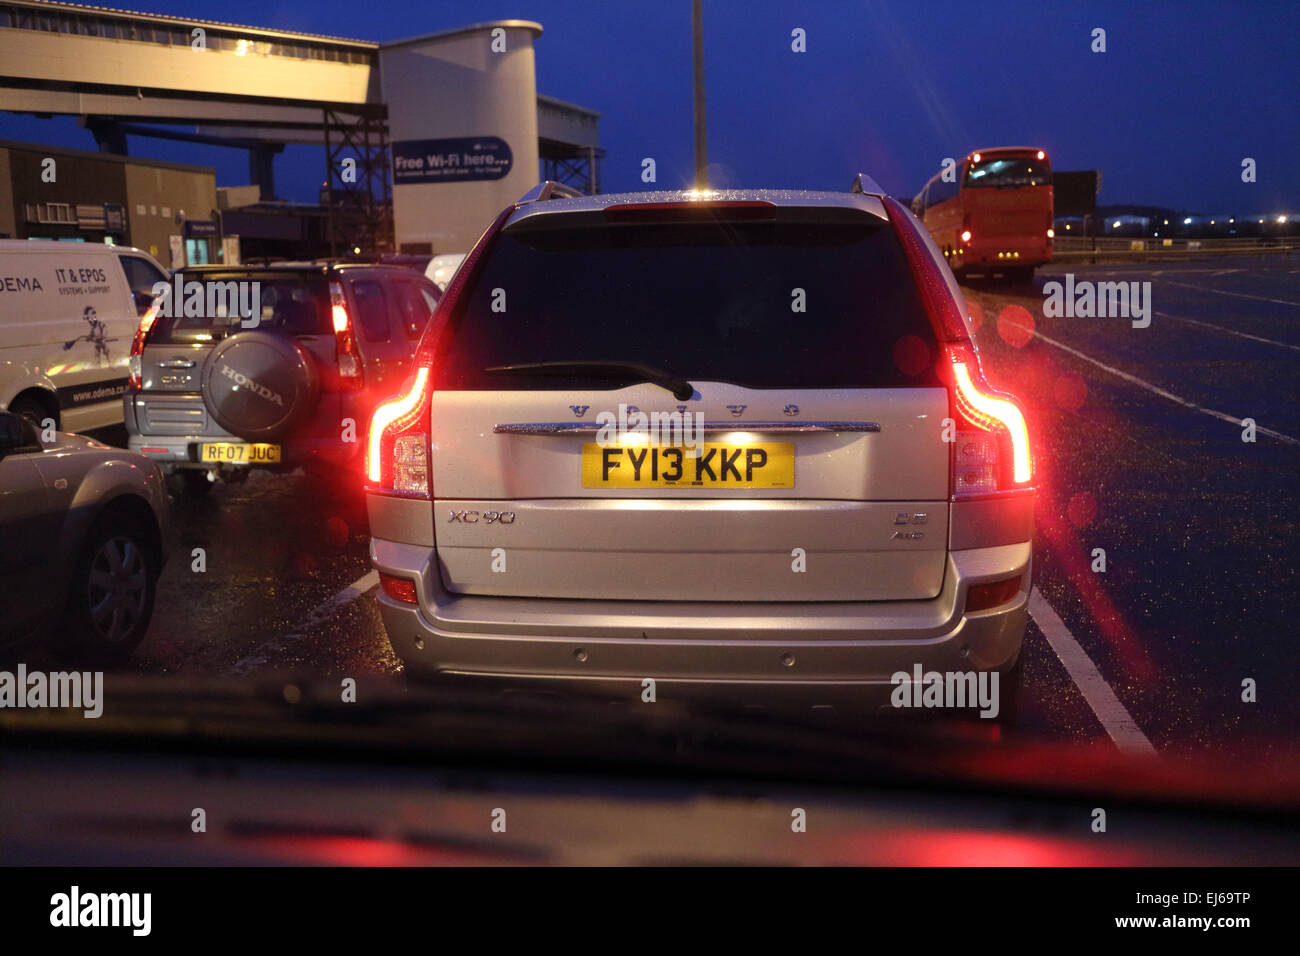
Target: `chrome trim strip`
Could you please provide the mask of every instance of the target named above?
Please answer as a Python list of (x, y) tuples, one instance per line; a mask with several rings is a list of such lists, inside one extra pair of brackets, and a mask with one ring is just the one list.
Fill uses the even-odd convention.
[[(877, 433), (882, 429), (876, 422), (830, 421), (745, 421), (737, 419), (724, 421), (705, 421), (702, 426), (702, 432), (734, 432), (738, 431), (776, 433), (850, 432), (859, 433)], [(587, 422), (541, 422), (537, 423), (510, 423), (493, 425), (493, 432), (497, 434), (538, 435), (550, 435), (565, 434), (576, 435), (597, 434), (602, 426)]]

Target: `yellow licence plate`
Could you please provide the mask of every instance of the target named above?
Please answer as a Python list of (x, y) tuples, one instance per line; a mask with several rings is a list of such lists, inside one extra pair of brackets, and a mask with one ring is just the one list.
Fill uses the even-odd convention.
[(256, 464), (277, 463), (281, 462), (281, 446), (277, 444), (253, 443), (202, 443), (200, 453), (200, 461), (205, 462), (232, 463), (237, 464)]
[(708, 443), (697, 444), (698, 456), (693, 458), (682, 446), (654, 445), (601, 445), (597, 443), (584, 443), (582, 451), (582, 485), (586, 488), (794, 488), (794, 444), (786, 442), (734, 443)]

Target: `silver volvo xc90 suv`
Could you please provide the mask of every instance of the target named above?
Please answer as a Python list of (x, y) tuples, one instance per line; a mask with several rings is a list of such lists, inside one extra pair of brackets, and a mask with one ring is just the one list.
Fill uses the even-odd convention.
[(391, 645), (413, 674), (498, 679), (509, 687), (638, 695), (652, 678), (658, 696), (839, 705), (891, 688), (898, 672), (1001, 672), (1004, 696), (1017, 675), (1031, 582), (1033, 493), (1028, 432), (1018, 404), (985, 383), (962, 295), (942, 256), (907, 208), (880, 193), (779, 191), (660, 192), (586, 197), (547, 183), (502, 212), (478, 242), (439, 302), (402, 393), (377, 409), (367, 439), (367, 493), (382, 614)]

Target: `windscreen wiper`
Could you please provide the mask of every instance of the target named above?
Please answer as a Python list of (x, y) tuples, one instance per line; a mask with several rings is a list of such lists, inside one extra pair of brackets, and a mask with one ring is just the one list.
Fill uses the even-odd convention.
[(642, 380), (669, 390), (680, 401), (686, 401), (696, 393), (693, 385), (685, 379), (653, 366), (630, 361), (572, 360), (531, 363), (523, 363), (490, 367), (484, 370), (490, 372), (525, 374), (529, 373), (548, 374), (584, 373), (605, 377), (632, 374)]

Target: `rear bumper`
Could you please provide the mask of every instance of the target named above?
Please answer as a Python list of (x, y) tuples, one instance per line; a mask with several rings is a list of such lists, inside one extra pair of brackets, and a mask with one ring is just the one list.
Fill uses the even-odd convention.
[[(415, 581), (419, 605), (401, 604), (381, 591), (378, 600), (391, 646), (413, 674), (449, 678), (491, 678), (511, 685), (622, 696), (641, 695), (645, 678), (653, 678), (660, 698), (840, 704), (846, 700), (886, 698), (896, 672), (1007, 671), (1017, 662), (1023, 638), (1032, 568), (1031, 542), (949, 552), (942, 593), (933, 600), (888, 602), (754, 603), (524, 599), (449, 594), (443, 587), (433, 548), (372, 538), (371, 561), (380, 572)], [(970, 586), (1001, 580), (1021, 574), (1019, 593), (1002, 605), (978, 612), (965, 612)]]
[[(210, 419), (200, 395), (190, 393), (144, 393), (128, 391), (122, 400), (123, 416), (128, 434), (128, 447), (158, 463), (167, 472), (180, 468), (214, 469), (218, 463), (200, 462), (200, 447), (204, 442), (243, 443), (243, 439), (224, 431)], [(340, 422), (350, 416), (357, 424), (357, 432), (363, 432), (365, 419), (353, 406), (354, 400), (349, 396), (330, 395), (331, 405), (322, 404), (309, 419), (285, 437), (273, 443), (282, 446), (282, 461), (275, 465), (225, 463), (232, 468), (291, 468), (313, 462), (320, 462), (338, 467), (360, 462), (363, 457), (362, 434), (354, 441), (343, 442)], [(155, 416), (162, 424), (150, 425)]]
[(230, 468), (291, 468), (315, 462), (319, 462), (339, 467), (359, 462), (361, 457), (360, 443), (344, 443), (336, 438), (307, 438), (291, 437), (272, 444), (279, 444), (282, 450), (281, 461), (275, 464), (201, 462), (200, 447), (204, 442), (242, 443), (242, 439), (229, 435), (200, 436), (196, 435), (159, 437), (128, 434), (128, 448), (153, 460), (166, 472), (184, 468), (203, 469), (215, 469), (222, 466)]

